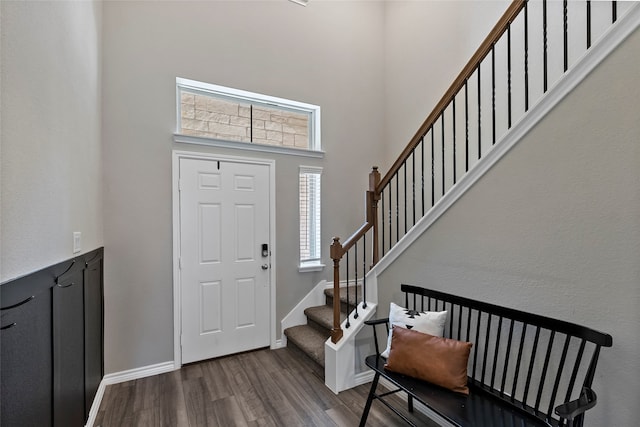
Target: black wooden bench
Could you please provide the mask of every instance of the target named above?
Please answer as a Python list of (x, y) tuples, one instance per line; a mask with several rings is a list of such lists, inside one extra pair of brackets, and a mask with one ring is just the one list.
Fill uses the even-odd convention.
[[(583, 426), (585, 411), (596, 405), (596, 396), (591, 387), (601, 347), (612, 347), (612, 336), (572, 323), (410, 285), (402, 285), (401, 289), (405, 294), (405, 308), (421, 311), (448, 311), (444, 337), (473, 343), (468, 364), (468, 376), (469, 396), (459, 394), (417, 379), (385, 370), (385, 359), (380, 355), (376, 325), (386, 324), (387, 334), (389, 329), (388, 319), (373, 320), (365, 322), (373, 326), (376, 354), (366, 357), (366, 364), (376, 372), (359, 426), (365, 426), (373, 400), (379, 400), (411, 425), (415, 425), (403, 410), (395, 407), (385, 400), (385, 396), (402, 391), (408, 394), (408, 411), (413, 412), (414, 400), (424, 405), (452, 424), (458, 426), (493, 427)], [(379, 395), (376, 390), (381, 376), (398, 388)]]

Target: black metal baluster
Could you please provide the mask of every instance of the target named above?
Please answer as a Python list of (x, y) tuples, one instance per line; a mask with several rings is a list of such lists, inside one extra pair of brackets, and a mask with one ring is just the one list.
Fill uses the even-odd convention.
[(495, 94), (496, 90), (495, 71), (495, 42), (491, 49), (492, 73), (492, 145), (495, 145), (496, 141), (496, 109)]
[(389, 225), (389, 250), (391, 250), (392, 244), (392, 190), (391, 179), (388, 184), (389, 188), (389, 210), (388, 208), (389, 213), (388, 217)]
[(587, 46), (588, 50), (591, 46), (591, 0), (587, 0), (586, 3), (587, 25), (586, 32)]
[(396, 220), (396, 243), (398, 242), (400, 238), (399, 233), (399, 183), (400, 177), (399, 173), (396, 173), (396, 210), (395, 214)]
[(354, 319), (357, 319), (359, 317), (358, 310), (358, 248), (358, 241), (354, 245), (354, 274), (355, 278), (354, 285), (355, 298), (354, 309), (355, 313), (354, 314)]
[(452, 141), (453, 169), (453, 184), (456, 185), (456, 99), (454, 95), (452, 102), (453, 114), (452, 122), (453, 126), (452, 135)]
[(442, 196), (444, 196), (445, 192), (445, 124), (444, 119), (445, 111), (444, 109), (441, 113), (441, 134), (442, 138), (441, 145), (442, 170)]
[(468, 172), (469, 168), (469, 128), (468, 105), (468, 81), (469, 80), (465, 79), (464, 89), (465, 97), (465, 172)]
[(416, 204), (415, 173), (415, 146), (412, 152), (412, 187), (411, 185), (412, 191), (413, 215), (412, 216), (412, 226), (415, 225), (416, 221)]
[(362, 287), (363, 293), (363, 297), (362, 301), (363, 305), (363, 309), (367, 309), (366, 292), (366, 277), (367, 273), (366, 266), (366, 254), (367, 252), (366, 247), (367, 249), (366, 242), (366, 232), (363, 236), (363, 283)]
[(430, 129), (431, 135), (431, 206), (433, 207), (435, 203), (435, 165), (434, 158), (435, 160), (434, 143), (434, 130), (432, 125)]
[(425, 190), (424, 181), (424, 135), (421, 139), (420, 143), (421, 147), (421, 200), (422, 212), (422, 216), (424, 216), (425, 212), (425, 199), (424, 188)]
[(547, 89), (547, 70), (548, 66), (547, 51), (547, 0), (543, 0), (543, 93), (546, 93)]
[(615, 23), (617, 20), (617, 3), (615, 0), (613, 1), (612, 2), (612, 23)]
[(563, 0), (563, 31), (564, 53), (564, 72), (566, 72), (568, 68), (568, 4), (567, 0)]
[(407, 231), (407, 177), (407, 166), (406, 159), (403, 163), (404, 185), (404, 190), (403, 194), (404, 202), (404, 211), (403, 209), (404, 217), (404, 231), (403, 236), (406, 235)]
[(477, 73), (478, 87), (477, 93), (478, 103), (478, 159), (481, 159), (482, 153), (481, 155), (482, 150), (481, 145), (481, 65), (479, 62), (477, 70), (479, 72)]
[(529, 86), (528, 63), (528, 0), (524, 4), (524, 72), (525, 108), (525, 112), (528, 111), (529, 103)]
[[(350, 327), (350, 314), (349, 281), (349, 251), (347, 251), (346, 254), (346, 295), (347, 315), (345, 327), (348, 328)], [(335, 294), (333, 298), (337, 297)]]
[(511, 24), (509, 24), (507, 30), (507, 73), (508, 95), (508, 129), (510, 129), (512, 124), (512, 109), (511, 78)]
[(382, 256), (384, 256), (385, 252), (385, 226), (384, 215), (385, 211), (384, 196), (384, 189), (382, 190), (381, 199), (381, 214), (382, 218), (381, 223), (381, 238)]

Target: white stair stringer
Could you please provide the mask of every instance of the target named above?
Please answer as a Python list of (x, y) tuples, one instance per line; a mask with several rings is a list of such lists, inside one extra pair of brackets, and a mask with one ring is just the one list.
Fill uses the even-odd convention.
[(323, 305), (325, 302), (325, 296), (324, 291), (329, 287), (333, 287), (330, 283), (323, 279), (281, 320), (281, 328), (282, 334), (279, 347), (286, 347), (287, 343), (287, 339), (284, 334), (284, 330), (290, 327), (307, 324), (307, 319), (304, 310), (309, 307)]
[(373, 270), (366, 274), (366, 283), (367, 305), (364, 309), (362, 301), (358, 305), (358, 318), (354, 319), (351, 315), (349, 319), (350, 326), (346, 329), (346, 319), (341, 325), (344, 337), (335, 345), (330, 338), (325, 342), (325, 385), (335, 393), (369, 382), (374, 377), (368, 373), (355, 373), (355, 367), (356, 363), (355, 338), (365, 325), (364, 322), (372, 318), (376, 311), (377, 305), (377, 276)]

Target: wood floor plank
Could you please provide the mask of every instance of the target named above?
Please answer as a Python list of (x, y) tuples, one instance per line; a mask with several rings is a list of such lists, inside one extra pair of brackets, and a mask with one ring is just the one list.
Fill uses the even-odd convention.
[(180, 371), (174, 371), (168, 373), (162, 374), (165, 380), (162, 384), (162, 390), (158, 400), (160, 419), (159, 425), (163, 427), (188, 426), (188, 418), (182, 381)]
[(332, 420), (336, 426), (341, 427), (353, 427), (358, 426), (359, 422), (359, 418), (343, 405), (338, 405), (338, 406), (331, 408), (326, 411), (328, 415)]
[[(179, 370), (155, 376), (107, 386), (96, 418), (95, 427), (225, 427), (233, 426), (246, 427), (290, 427), (307, 426), (330, 427), (335, 426), (346, 427), (357, 426), (368, 394), (369, 384), (359, 386), (336, 395), (325, 386), (321, 377), (322, 369), (299, 351), (286, 348), (275, 350), (266, 349), (224, 357), (187, 365)], [(366, 427), (391, 427), (404, 425), (402, 420), (377, 401), (373, 403)], [(417, 424), (431, 427), (436, 425), (420, 414), (411, 415)], [(396, 397), (401, 406), (407, 405)]]
[(232, 390), (229, 386), (229, 382), (225, 375), (224, 369), (219, 360), (208, 360), (202, 364), (202, 370), (205, 382), (209, 390), (210, 396), (213, 400), (216, 400), (232, 396)]
[(211, 408), (219, 426), (230, 427), (248, 427), (248, 423), (244, 416), (242, 410), (235, 397), (231, 396), (214, 401)]
[(271, 417), (261, 398), (244, 371), (242, 366), (237, 358), (231, 357), (220, 358), (220, 363), (223, 369), (229, 387), (238, 400), (239, 404), (245, 413), (246, 419), (250, 421)]
[(191, 427), (206, 427), (212, 424), (216, 420), (208, 420), (207, 409), (208, 406), (211, 402), (204, 379), (202, 377), (198, 378), (186, 379), (182, 381), (184, 397), (189, 425)]

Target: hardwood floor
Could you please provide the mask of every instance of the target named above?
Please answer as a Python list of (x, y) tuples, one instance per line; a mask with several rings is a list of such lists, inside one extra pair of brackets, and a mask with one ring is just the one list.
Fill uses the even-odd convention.
[[(276, 350), (263, 349), (188, 365), (177, 371), (118, 384), (107, 386), (94, 427), (158, 426), (185, 427), (274, 426), (332, 426), (349, 427), (358, 425), (370, 385), (366, 384), (343, 392), (336, 396), (324, 384), (320, 367), (296, 350), (285, 348)], [(374, 402), (366, 426), (377, 427), (404, 426), (404, 422), (379, 402)], [(437, 426), (419, 413), (412, 418), (418, 425)]]

